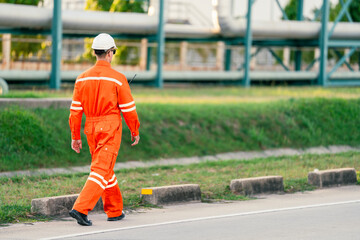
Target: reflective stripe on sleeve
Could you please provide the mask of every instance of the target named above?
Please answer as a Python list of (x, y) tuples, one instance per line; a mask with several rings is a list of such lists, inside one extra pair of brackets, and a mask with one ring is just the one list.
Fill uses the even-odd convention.
[(133, 101), (125, 104), (120, 104), (119, 107), (122, 108), (127, 107), (136, 103)]
[(135, 105), (134, 107), (133, 107), (129, 109), (121, 109), (122, 112), (128, 112), (132, 111), (136, 109)]
[(72, 101), (72, 104), (81, 105), (81, 102), (77, 101)]
[(83, 110), (83, 108), (81, 107), (75, 107), (71, 106), (70, 109), (75, 110)]

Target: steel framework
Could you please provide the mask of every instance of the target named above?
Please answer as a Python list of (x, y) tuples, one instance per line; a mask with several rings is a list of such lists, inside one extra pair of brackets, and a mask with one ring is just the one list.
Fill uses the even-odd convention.
[[(316, 61), (319, 61), (320, 68), (318, 74), (314, 78), (314, 83), (323, 86), (360, 85), (360, 81), (359, 74), (350, 75), (356, 72), (346, 60), (360, 47), (360, 40), (341, 38), (332, 38), (335, 28), (342, 18), (346, 16), (349, 22), (353, 22), (348, 9), (353, 0), (340, 0), (342, 8), (332, 25), (329, 24), (329, 0), (323, 0), (322, 8), (316, 14), (314, 20), (321, 15), (321, 32), (318, 39), (313, 40), (309, 39), (253, 39), (252, 26), (252, 9), (256, 0), (247, 0), (248, 5), (246, 15), (246, 34), (242, 37), (226, 37), (219, 35), (207, 38), (169, 38), (165, 35), (164, 26), (164, 0), (159, 0), (159, 8), (157, 32), (154, 34), (114, 34), (114, 38), (133, 39), (146, 38), (150, 44), (152, 42), (157, 42), (157, 68), (155, 76), (149, 74), (153, 79), (148, 84), (159, 88), (163, 87), (164, 79), (164, 75), (171, 76), (171, 74), (163, 74), (164, 51), (165, 41), (190, 41), (199, 42), (224, 41), (226, 46), (225, 50), (223, 79), (231, 79), (231, 84), (240, 85), (247, 87), (251, 86), (252, 78), (261, 75), (250, 71), (250, 61), (252, 57), (256, 56), (260, 49), (264, 48), (268, 49), (273, 56), (285, 69), (284, 76), (289, 76), (290, 69), (283, 63), (281, 59), (271, 47), (279, 46), (283, 47), (288, 46), (297, 48), (295, 52), (295, 74), (306, 76), (313, 76), (313, 74), (304, 73), (312, 68)], [(24, 28), (8, 28), (0, 29), (0, 33), (27, 34), (52, 34), (52, 65), (50, 77), (50, 88), (59, 89), (61, 84), (61, 46), (63, 37), (95, 36), (94, 34), (74, 33), (63, 33), (62, 29), (61, 6), (61, 0), (54, 0), (54, 6), (51, 31), (47, 30), (32, 30)], [(243, 74), (233, 74), (225, 76), (231, 69), (231, 51), (228, 47), (241, 45), (245, 48), (244, 61), (244, 67), (241, 69)], [(320, 49), (320, 57), (315, 59), (306, 67), (306, 71), (301, 71), (302, 56), (301, 47), (315, 47)], [(328, 53), (331, 48), (340, 59), (330, 71), (327, 71), (328, 59)], [(303, 12), (304, 0), (298, 0), (297, 21), (304, 21)], [(346, 78), (342, 78), (340, 74), (335, 73), (343, 63), (347, 66), (350, 72)], [(146, 70), (149, 70), (151, 61), (151, 47), (148, 45), (147, 54)], [(279, 0), (274, 0), (282, 12), (284, 20), (289, 19), (281, 5)], [(342, 55), (338, 48), (352, 48), (346, 54)], [(252, 55), (250, 50), (254, 46), (259, 49)], [(237, 76), (238, 80), (233, 80), (234, 76)]]

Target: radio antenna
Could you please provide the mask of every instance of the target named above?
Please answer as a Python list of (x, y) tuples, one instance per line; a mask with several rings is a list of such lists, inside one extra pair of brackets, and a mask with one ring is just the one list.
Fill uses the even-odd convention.
[(131, 80), (130, 79), (129, 84), (134, 80), (137, 74), (135, 74)]

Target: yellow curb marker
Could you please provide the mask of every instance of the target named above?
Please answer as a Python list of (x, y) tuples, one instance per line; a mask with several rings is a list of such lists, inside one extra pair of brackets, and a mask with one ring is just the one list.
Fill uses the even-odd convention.
[(142, 195), (152, 195), (152, 189), (142, 189), (141, 192)]

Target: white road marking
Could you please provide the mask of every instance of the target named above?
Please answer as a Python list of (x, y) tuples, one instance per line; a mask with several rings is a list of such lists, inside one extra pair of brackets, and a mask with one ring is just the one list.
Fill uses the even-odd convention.
[(347, 204), (360, 203), (360, 200), (354, 200), (350, 201), (339, 202), (311, 205), (307, 205), (295, 207), (283, 208), (264, 210), (247, 212), (231, 214), (215, 216), (204, 217), (179, 220), (152, 224), (139, 225), (135, 226), (118, 228), (101, 230), (97, 231), (81, 233), (66, 235), (40, 239), (43, 240), (47, 240), (60, 239), (90, 235), (110, 232), (119, 231), (129, 230), (142, 228), (162, 226), (166, 225), (192, 222), (208, 220), (226, 218), (241, 216), (255, 215), (260, 214), (289, 211), (303, 209), (315, 208)]

